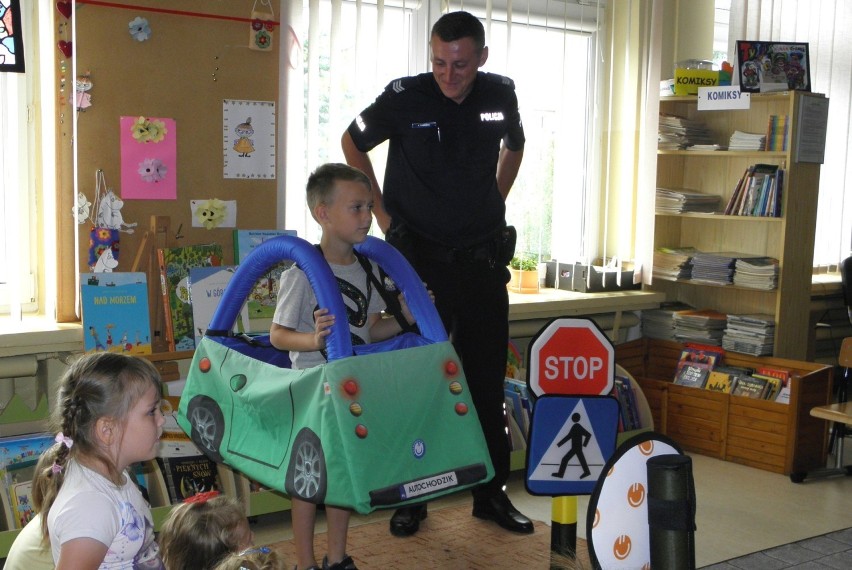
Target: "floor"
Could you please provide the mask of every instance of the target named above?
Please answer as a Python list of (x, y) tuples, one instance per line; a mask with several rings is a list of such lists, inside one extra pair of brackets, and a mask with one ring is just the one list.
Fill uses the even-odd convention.
[[(699, 455), (691, 455), (697, 500), (695, 544), (696, 548), (696, 567), (715, 570), (795, 568), (799, 569), (852, 568), (852, 530), (841, 532), (852, 527), (852, 477), (838, 476), (806, 479), (803, 483), (792, 483), (788, 477)], [(522, 472), (515, 472), (507, 490), (515, 506), (528, 517), (550, 524), (552, 498), (531, 496), (526, 492)], [(291, 538), (289, 512), (259, 516), (254, 527), (257, 545)], [(470, 494), (463, 493), (430, 503), (430, 509), (470, 503)], [(585, 519), (588, 497), (582, 495), (578, 499), (577, 536), (586, 537)], [(393, 513), (380, 510), (367, 516), (354, 516), (351, 525), (387, 520)], [(846, 458), (852, 457), (852, 436), (846, 440)], [(388, 533), (389, 548), (397, 540)], [(820, 537), (812, 541), (796, 543), (812, 537)], [(759, 556), (745, 556), (760, 552)]]

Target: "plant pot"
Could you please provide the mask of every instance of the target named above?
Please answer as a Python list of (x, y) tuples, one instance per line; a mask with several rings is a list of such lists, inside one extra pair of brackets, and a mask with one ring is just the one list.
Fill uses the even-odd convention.
[(511, 291), (517, 291), (518, 287), (519, 275), (519, 270), (509, 267), (510, 275), (510, 279), (506, 287)]
[(537, 270), (522, 270), (510, 269), (512, 276), (508, 287), (511, 292), (522, 293), (539, 293), (539, 279)]

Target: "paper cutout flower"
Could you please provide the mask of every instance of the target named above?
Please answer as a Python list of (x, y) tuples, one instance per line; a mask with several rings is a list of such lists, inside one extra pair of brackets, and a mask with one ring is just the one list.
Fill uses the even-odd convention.
[(139, 166), (138, 172), (143, 180), (147, 182), (153, 182), (155, 183), (164, 180), (167, 172), (167, 167), (161, 160), (148, 158), (142, 161)]
[(150, 120), (144, 117), (139, 117), (134, 123), (131, 128), (133, 138), (139, 142), (145, 143), (152, 142), (158, 142), (162, 141), (167, 133), (167, 130), (164, 123), (158, 120)]
[(145, 41), (151, 36), (152, 31), (146, 18), (137, 17), (129, 23), (129, 33), (135, 40), (140, 42)]
[(203, 202), (199, 202), (197, 208), (194, 213), (196, 220), (208, 230), (218, 227), (224, 221), (226, 214), (226, 204), (221, 200), (214, 198)]

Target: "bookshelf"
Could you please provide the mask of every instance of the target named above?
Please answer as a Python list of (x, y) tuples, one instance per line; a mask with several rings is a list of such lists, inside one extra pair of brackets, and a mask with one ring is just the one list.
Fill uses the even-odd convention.
[(732, 286), (718, 286), (692, 283), (687, 280), (668, 281), (655, 278), (648, 289), (665, 293), (667, 301), (682, 301), (698, 308), (709, 308), (734, 314), (763, 313), (773, 315), (777, 324), (773, 356), (805, 361), (807, 354), (806, 336), (809, 325), (811, 276), (820, 168), (819, 163), (797, 162), (799, 137), (804, 128), (796, 119), (806, 98), (824, 96), (798, 91), (752, 95), (750, 109), (698, 111), (696, 96), (669, 96), (660, 98), (660, 112), (700, 120), (709, 128), (717, 142), (726, 144), (735, 130), (765, 134), (771, 115), (789, 116), (786, 150), (766, 151), (709, 151), (659, 150), (657, 156), (657, 186), (687, 188), (721, 196), (722, 209), (730, 198), (745, 170), (755, 163), (773, 164), (785, 168), (781, 218), (688, 213), (655, 215), (654, 247), (694, 247), (703, 252), (734, 252), (773, 257), (779, 260), (778, 288), (768, 291)]

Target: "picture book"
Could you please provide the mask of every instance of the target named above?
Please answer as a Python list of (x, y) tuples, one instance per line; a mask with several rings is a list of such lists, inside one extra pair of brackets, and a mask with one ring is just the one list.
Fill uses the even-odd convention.
[[(279, 283), (281, 273), (293, 264), (292, 260), (282, 260), (262, 275), (255, 284), (249, 296), (247, 304), (247, 310), (249, 321), (249, 328), (248, 333), (268, 332), (275, 309)], [(254, 248), (266, 241), (284, 235), (294, 236), (298, 233), (294, 230), (261, 230), (235, 229), (233, 233), (234, 247), (234, 261), (237, 265), (244, 261)]]
[(84, 335), (84, 351), (88, 353), (106, 351), (138, 355), (148, 354), (152, 352), (147, 280), (145, 272), (106, 272), (102, 273), (80, 273), (82, 320)]
[(718, 346), (697, 344), (698, 343), (687, 343), (681, 353), (679, 362), (689, 362), (695, 364), (708, 364), (711, 369), (722, 364), (724, 356), (724, 349)]
[(0, 440), (0, 482), (2, 486), (1, 492), (5, 494), (4, 501), (4, 511), (8, 510), (6, 517), (11, 529), (20, 528), (34, 516), (31, 497), (31, 482), (34, 475), (36, 464), (40, 455), (54, 444), (54, 436), (44, 433), (5, 437)]
[(32, 477), (28, 480), (15, 483), (9, 488), (9, 493), (13, 502), (14, 522), (16, 528), (22, 528), (35, 517), (35, 513), (32, 496)]
[(178, 503), (195, 494), (220, 489), (217, 466), (215, 462), (204, 455), (196, 445), (189, 439), (170, 438), (161, 440), (157, 460), (167, 487), (169, 495), (169, 499), (172, 504)]
[[(199, 343), (211, 321), (227, 286), (234, 274), (236, 266), (220, 266), (216, 267), (200, 267), (190, 269), (188, 281), (194, 327), (194, 340), (196, 345)], [(248, 310), (246, 302), (242, 308), (232, 330), (236, 333), (248, 332)]]
[(774, 401), (780, 390), (782, 381), (779, 378), (756, 373), (751, 377), (761, 379), (766, 381), (767, 386), (763, 397), (765, 399)]
[(619, 401), (620, 415), (620, 423), (622, 427), (622, 431), (629, 431), (641, 428), (641, 422), (632, 385), (629, 378), (625, 376), (616, 375), (614, 379), (614, 386), (612, 395)]
[(710, 369), (704, 366), (698, 365), (691, 363), (684, 363), (679, 369), (673, 382), (679, 385), (700, 388), (704, 388), (710, 373)]
[(162, 469), (169, 495), (169, 499), (172, 504), (183, 502), (187, 498), (197, 494), (220, 489), (216, 463), (211, 459), (203, 455), (195, 455), (157, 458), (158, 463)]
[(751, 376), (744, 376), (739, 379), (732, 390), (731, 394), (737, 396), (742, 396), (754, 399), (763, 399), (767, 388), (767, 382), (763, 379)]
[(193, 267), (222, 266), (222, 246), (217, 244), (205, 244), (168, 248), (161, 248), (157, 250), (163, 301), (166, 312), (166, 334), (170, 350), (191, 350), (195, 348), (195, 338), (191, 302), (188, 285), (189, 271)]
[(509, 378), (504, 379), (504, 398), (507, 409), (507, 414), (511, 415), (517, 424), (523, 436), (527, 437), (530, 425), (530, 408), (528, 399), (525, 394), (525, 391), (521, 391), (516, 383), (511, 382)]
[(736, 382), (737, 377), (727, 372), (716, 370), (712, 370), (709, 374), (705, 389), (723, 393), (731, 393), (731, 391)]

